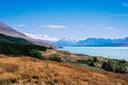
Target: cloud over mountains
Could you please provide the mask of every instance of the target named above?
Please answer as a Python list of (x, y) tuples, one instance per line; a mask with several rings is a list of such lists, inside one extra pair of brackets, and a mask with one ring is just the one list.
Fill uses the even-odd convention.
[(57, 38), (49, 37), (48, 35), (38, 34), (36, 35), (28, 33), (23, 33), (26, 35), (34, 39), (38, 39), (46, 41), (49, 41), (53, 42), (54, 41), (58, 41), (58, 39)]

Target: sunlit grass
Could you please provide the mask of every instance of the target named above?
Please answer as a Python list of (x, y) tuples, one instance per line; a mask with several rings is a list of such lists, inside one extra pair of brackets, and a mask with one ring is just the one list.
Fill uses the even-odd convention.
[[(60, 63), (49, 61), (44, 61), (28, 57), (23, 57), (25, 56), (19, 57), (11, 57), (3, 55), (0, 55), (0, 85), (9, 85), (13, 84), (20, 85), (24, 85), (28, 84), (32, 85), (36, 84), (34, 85), (118, 85), (118, 84), (122, 85), (122, 83), (125, 83), (127, 82), (123, 80), (119, 78), (117, 78), (113, 75), (115, 74), (105, 74), (97, 72), (92, 70), (86, 69), (82, 67), (75, 66), (68, 64)], [(123, 84), (125, 85), (127, 84)]]

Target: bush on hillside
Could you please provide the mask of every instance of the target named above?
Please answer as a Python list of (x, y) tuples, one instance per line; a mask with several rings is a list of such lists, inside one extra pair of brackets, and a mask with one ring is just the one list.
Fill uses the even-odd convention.
[(128, 62), (124, 60), (109, 59), (106, 59), (106, 61), (98, 61), (100, 60), (96, 57), (94, 57), (94, 58), (82, 60), (83, 59), (77, 60), (78, 65), (79, 64), (86, 64), (90, 66), (97, 67), (103, 69), (107, 71), (109, 71), (117, 73), (128, 73)]
[(30, 56), (40, 59), (44, 59), (44, 58), (41, 53), (40, 51), (33, 49), (32, 51), (31, 49)]
[(90, 59), (86, 60), (77, 60), (77, 63), (82, 64), (86, 64), (90, 66), (95, 66), (95, 61), (94, 63), (93, 59)]
[[(3, 54), (17, 56), (31, 56), (39, 59), (43, 59), (43, 57), (40, 52), (41, 51), (45, 51), (49, 48), (48, 47), (35, 45), (31, 44), (32, 45), (20, 44), (8, 43), (4, 42), (0, 42), (0, 54)], [(36, 50), (33, 50), (34, 49)]]
[(126, 64), (124, 64), (117, 62), (116, 63), (112, 61), (107, 61), (109, 62), (103, 62), (102, 67), (102, 69), (109, 71), (111, 71), (117, 73), (128, 73), (128, 65)]
[(128, 73), (128, 65), (120, 65), (120, 69), (116, 72), (119, 73)]
[(56, 54), (52, 54), (49, 59), (49, 60), (58, 62), (62, 62), (60, 55)]
[(112, 71), (113, 67), (112, 69), (112, 65), (111, 62), (103, 62), (102, 67), (102, 69), (109, 71)]
[(93, 60), (95, 62), (99, 62), (99, 61), (98, 57), (94, 57)]
[(89, 58), (87, 63), (89, 66), (93, 66), (94, 68), (95, 64), (94, 60), (90, 59)]

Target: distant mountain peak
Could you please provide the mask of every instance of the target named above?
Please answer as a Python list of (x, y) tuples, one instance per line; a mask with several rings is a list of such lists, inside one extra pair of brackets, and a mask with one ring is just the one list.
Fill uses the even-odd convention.
[(63, 38), (58, 41), (62, 41), (73, 42), (77, 42), (77, 40), (69, 38)]
[(125, 38), (128, 40), (128, 37)]

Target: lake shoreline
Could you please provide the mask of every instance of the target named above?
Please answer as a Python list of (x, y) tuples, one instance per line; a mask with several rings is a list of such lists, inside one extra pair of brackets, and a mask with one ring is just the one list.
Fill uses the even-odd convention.
[(87, 67), (87, 65), (91, 67), (88, 68), (93, 67), (95, 67), (92, 69), (97, 70), (101, 70), (102, 72), (106, 71), (111, 72), (124, 74), (128, 74), (128, 61), (124, 60), (125, 59), (120, 59), (106, 58), (102, 56), (92, 56), (83, 54), (79, 54), (68, 52), (70, 51), (54, 50), (57, 52), (53, 55), (55, 55), (59, 57), (60, 55), (61, 59), (60, 57), (61, 62), (66, 63), (73, 64), (71, 65), (76, 65), (82, 67)]

